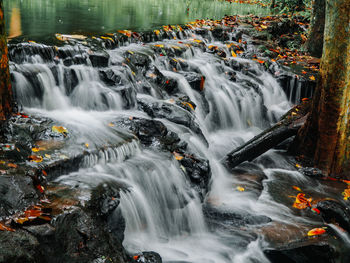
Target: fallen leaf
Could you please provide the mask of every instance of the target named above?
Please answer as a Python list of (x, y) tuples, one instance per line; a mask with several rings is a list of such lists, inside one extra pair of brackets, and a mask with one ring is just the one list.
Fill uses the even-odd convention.
[(42, 170), (43, 175), (46, 176), (48, 175), (46, 171), (44, 170)]
[(295, 168), (299, 168), (303, 167), (299, 164), (294, 165), (297, 167)]
[(305, 198), (305, 194), (303, 193), (299, 193), (296, 197), (294, 204), (293, 202), (293, 207), (299, 209), (304, 209), (308, 207), (311, 207), (312, 198)]
[(241, 192), (245, 191), (245, 188), (240, 186), (237, 186), (236, 189)]
[(43, 157), (38, 155), (31, 155), (28, 157), (30, 161), (36, 162), (39, 163), (43, 161)]
[(310, 80), (315, 81), (315, 77), (313, 75), (309, 77)]
[(43, 186), (39, 185), (36, 185), (36, 187), (39, 191), (40, 193), (44, 193), (44, 189), (45, 190)]
[(85, 143), (85, 147), (88, 148), (89, 148), (89, 144), (87, 143)]
[(311, 209), (313, 213), (314, 212), (318, 214), (320, 214), (320, 210), (314, 207), (314, 208)]
[(292, 186), (293, 188), (294, 189), (301, 192), (302, 191), (299, 187), (295, 186)]
[(5, 224), (0, 223), (0, 230), (3, 231), (9, 231), (14, 232), (15, 230), (11, 228), (4, 225)]
[(55, 132), (59, 133), (64, 134), (64, 135), (68, 133), (68, 131), (65, 127), (61, 126), (52, 126), (52, 131)]
[(173, 152), (173, 154), (176, 160), (180, 161), (181, 160), (184, 158), (183, 156), (176, 152)]
[(16, 164), (12, 163), (8, 163), (7, 166), (13, 168), (17, 168), (18, 166)]
[(310, 236), (321, 235), (327, 232), (326, 231), (324, 228), (313, 228), (315, 229), (310, 229), (312, 230), (308, 231), (307, 235)]
[(232, 49), (231, 53), (232, 57), (237, 57), (237, 55)]
[(350, 190), (348, 187), (347, 190), (346, 188), (342, 194), (344, 196), (344, 200), (348, 200), (350, 197)]
[(205, 79), (202, 75), (200, 85), (200, 90), (202, 91), (204, 89)]
[(115, 125), (114, 124), (110, 122), (108, 125), (110, 127), (114, 127)]

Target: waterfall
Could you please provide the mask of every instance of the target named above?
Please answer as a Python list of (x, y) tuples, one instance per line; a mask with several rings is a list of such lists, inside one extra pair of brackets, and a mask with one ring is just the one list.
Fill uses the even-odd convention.
[[(208, 160), (211, 168), (210, 192), (204, 198), (204, 204), (211, 204), (219, 209), (242, 209), (242, 202), (246, 204), (246, 212), (256, 215), (265, 204), (259, 204), (248, 194), (231, 191), (238, 181), (218, 162), (225, 154), (273, 123), (291, 107), (287, 97), (275, 79), (255, 62), (244, 58), (232, 57), (225, 44), (205, 39), (193, 32), (184, 32), (182, 41), (175, 39), (145, 44), (132, 44), (96, 54), (84, 45), (77, 47), (68, 46), (54, 50), (45, 57), (34, 52), (25, 54), (23, 60), (13, 55), (11, 69), (15, 96), (18, 102), (27, 112), (48, 117), (79, 132), (76, 141), (92, 143), (99, 147), (109, 144), (124, 143), (123, 133), (113, 133), (105, 124), (120, 118), (151, 118), (145, 107), (157, 106), (154, 119), (162, 122), (169, 131), (176, 133), (181, 140), (187, 143), (189, 153)], [(223, 231), (212, 232), (206, 222), (200, 194), (190, 186), (183, 167), (171, 153), (143, 147), (136, 141), (118, 150), (104, 153), (99, 156), (91, 156), (85, 160), (85, 166), (78, 171), (59, 177), (58, 182), (89, 190), (101, 183), (116, 182), (124, 186), (125, 190), (121, 191), (121, 209), (126, 222), (124, 246), (132, 253), (153, 249), (162, 255), (164, 262), (267, 262), (261, 250), (261, 240), (251, 235), (229, 235)], [(207, 45), (215, 45), (226, 53), (225, 61), (213, 53), (204, 51), (203, 45), (196, 45), (198, 39)], [(168, 56), (158, 52), (161, 46)], [(162, 112), (174, 109), (168, 116)], [(37, 44), (31, 44), (34, 51)]]

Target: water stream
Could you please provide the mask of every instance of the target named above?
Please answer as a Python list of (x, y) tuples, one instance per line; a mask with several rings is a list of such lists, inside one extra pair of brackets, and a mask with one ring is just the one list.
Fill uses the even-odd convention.
[[(289, 100), (275, 79), (254, 61), (231, 56), (227, 46), (212, 39), (204, 39), (190, 30), (183, 32), (183, 39), (144, 44), (133, 44), (105, 51), (109, 56), (108, 67), (93, 67), (88, 55), (92, 51), (84, 45), (70, 46), (65, 47), (65, 56), (81, 55), (87, 63), (66, 65), (62, 57), (51, 60), (36, 54), (26, 54), (23, 60), (12, 61), (11, 67), (16, 98), (27, 112), (51, 118), (78, 134), (76, 140), (98, 146), (114, 142), (123, 142), (123, 138), (115, 134), (107, 124), (119, 118), (151, 118), (140, 108), (140, 104), (162, 105), (173, 108), (183, 117), (186, 111), (175, 103), (179, 96), (185, 95), (198, 107), (192, 112), (196, 129), (189, 127), (174, 117), (155, 117), (188, 144), (188, 152), (209, 160), (211, 171), (210, 189), (202, 202), (200, 194), (190, 185), (182, 167), (172, 154), (150, 148), (145, 148), (136, 140), (127, 143), (116, 153), (99, 158), (86, 159), (86, 167), (76, 172), (61, 176), (57, 181), (76, 187), (90, 189), (101, 183), (115, 181), (125, 186), (130, 190), (121, 192), (121, 209), (126, 222), (124, 246), (131, 253), (150, 250), (158, 252), (165, 262), (217, 263), (230, 262), (268, 262), (261, 249), (267, 243), (254, 224), (241, 226), (228, 223), (222, 228), (210, 228), (202, 207), (209, 205), (220, 211), (251, 216), (265, 216), (286, 225), (306, 225), (318, 222), (313, 219), (295, 216), (290, 208), (278, 202), (271, 196), (270, 191), (277, 179), (283, 181), (282, 175), (296, 184), (305, 184), (308, 180), (297, 172), (284, 169), (288, 165), (276, 150), (267, 154), (277, 168), (271, 168), (258, 160), (256, 164), (267, 176), (260, 197), (250, 191), (240, 192), (234, 187), (243, 183), (223, 167), (220, 161), (226, 153), (248, 140), (274, 122), (291, 107)], [(166, 77), (177, 82), (178, 92), (171, 94), (164, 92), (164, 87), (153, 80), (154, 67)], [(204, 91), (194, 90), (186, 78), (186, 72), (195, 73), (205, 77)], [(204, 41), (207, 46), (216, 45), (227, 53), (226, 61), (196, 45), (194, 39)], [(159, 56), (154, 45), (163, 45), (173, 50), (184, 50), (175, 57)], [(139, 54), (147, 58), (139, 67), (131, 68), (125, 57)], [(101, 71), (111, 70), (117, 82), (109, 86), (102, 80)], [(242, 70), (235, 70), (232, 64), (239, 65)], [(181, 63), (172, 64), (174, 60)], [(230, 79), (233, 74), (236, 80)]]

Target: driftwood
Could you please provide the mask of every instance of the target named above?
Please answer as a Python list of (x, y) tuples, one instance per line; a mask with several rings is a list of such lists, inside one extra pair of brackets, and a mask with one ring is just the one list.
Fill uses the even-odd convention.
[(303, 102), (303, 103), (294, 107), (283, 116), (275, 125), (256, 136), (241, 146), (237, 148), (228, 154), (226, 156), (223, 161), (227, 167), (232, 168), (246, 161), (251, 161), (262, 154), (289, 138), (296, 135), (298, 131), (304, 124), (307, 118), (309, 110), (310, 102)]

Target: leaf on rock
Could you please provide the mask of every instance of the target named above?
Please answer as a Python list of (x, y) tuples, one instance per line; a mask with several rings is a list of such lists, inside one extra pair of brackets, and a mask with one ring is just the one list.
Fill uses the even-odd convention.
[(0, 231), (9, 231), (14, 232), (15, 230), (9, 227), (8, 227), (5, 225), (1, 223), (0, 224)]
[(308, 207), (311, 207), (312, 198), (306, 198), (304, 193), (299, 193), (296, 197), (295, 201), (293, 205), (294, 208), (300, 209), (304, 209)]
[(315, 81), (315, 77), (313, 75), (309, 77), (310, 80)]
[(52, 126), (52, 131), (55, 132), (60, 133), (65, 135), (68, 134), (68, 131), (65, 127), (61, 126)]
[(38, 155), (31, 155), (28, 157), (30, 161), (36, 162), (39, 163), (43, 161), (43, 157)]
[(237, 186), (236, 189), (241, 192), (245, 191), (245, 188), (240, 186)]
[(183, 156), (176, 152), (173, 152), (173, 154), (176, 160), (180, 161), (181, 160), (184, 158)]
[(308, 231), (307, 235), (310, 236), (321, 235), (327, 232), (326, 231), (324, 228), (313, 228), (315, 229), (310, 229), (312, 230)]
[(237, 57), (237, 55), (232, 49), (231, 53), (232, 57)]
[(346, 188), (342, 194), (344, 196), (344, 200), (348, 200), (350, 197), (350, 190), (348, 187), (347, 190)]
[(12, 163), (8, 163), (7, 166), (13, 168), (17, 168), (18, 166), (16, 164)]
[(295, 186), (291, 186), (294, 187), (292, 188), (298, 191), (302, 192), (302, 191), (299, 187)]

